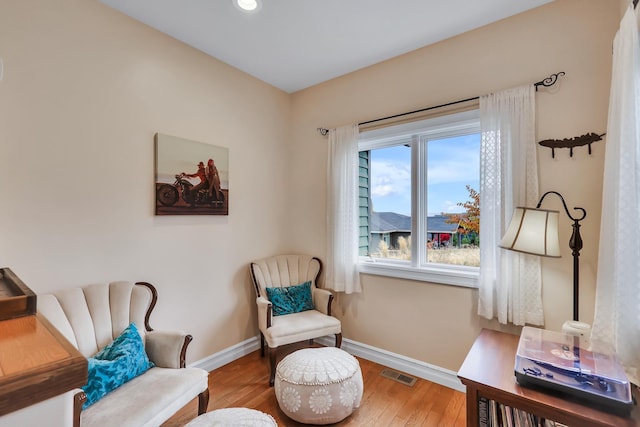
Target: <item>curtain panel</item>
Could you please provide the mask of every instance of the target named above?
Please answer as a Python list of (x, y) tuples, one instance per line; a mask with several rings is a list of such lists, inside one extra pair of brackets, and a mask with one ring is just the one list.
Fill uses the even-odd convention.
[(538, 200), (538, 182), (535, 131), (535, 86), (528, 85), (498, 92), (480, 97), (481, 144), (480, 161), (480, 226), (481, 234), (480, 245), (481, 257), (478, 314), (488, 319), (497, 318), (500, 323), (543, 325), (544, 320), (541, 291), (541, 273), (539, 257), (500, 249), (498, 245), (516, 206), (535, 206)]
[(358, 200), (358, 168), (359, 164), (358, 147), (359, 130), (357, 125), (349, 125), (329, 130), (327, 201), (327, 263), (325, 284), (326, 288), (347, 294), (361, 292), (361, 287), (358, 266), (358, 233), (359, 229)]
[(640, 259), (640, 229), (637, 224), (640, 214), (640, 55), (639, 24), (640, 14), (630, 4), (622, 19), (619, 30), (614, 39), (613, 61), (605, 156), (601, 221), (594, 323), (591, 338), (612, 344), (632, 383), (640, 385), (640, 269), (637, 264)]

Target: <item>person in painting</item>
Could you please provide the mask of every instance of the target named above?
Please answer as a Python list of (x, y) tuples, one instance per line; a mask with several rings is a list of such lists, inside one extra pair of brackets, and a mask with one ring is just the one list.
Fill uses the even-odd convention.
[(210, 188), (209, 182), (207, 178), (207, 175), (204, 164), (201, 160), (198, 164), (198, 169), (196, 173), (190, 174), (183, 173), (184, 176), (192, 178), (199, 178), (200, 182), (194, 186), (190, 191), (195, 192), (203, 188)]
[(213, 196), (214, 192), (216, 200), (221, 200), (220, 177), (216, 166), (215, 165), (214, 160), (210, 158), (207, 165), (206, 171), (206, 175), (209, 185), (209, 196)]

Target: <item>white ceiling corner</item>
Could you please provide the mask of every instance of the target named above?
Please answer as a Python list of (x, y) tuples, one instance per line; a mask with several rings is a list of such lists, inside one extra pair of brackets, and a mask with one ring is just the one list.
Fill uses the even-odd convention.
[(263, 0), (262, 9), (256, 13), (243, 13), (228, 0), (100, 0), (105, 4), (284, 91), (291, 93), (385, 60), (548, 3), (553, 0), (351, 0)]

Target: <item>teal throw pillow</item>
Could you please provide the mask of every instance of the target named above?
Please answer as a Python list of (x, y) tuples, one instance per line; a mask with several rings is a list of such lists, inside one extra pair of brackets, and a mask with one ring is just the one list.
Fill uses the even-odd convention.
[(296, 313), (314, 309), (311, 290), (311, 280), (298, 285), (286, 287), (280, 287), (266, 288), (267, 296), (272, 305), (273, 315), (275, 316)]
[(82, 407), (85, 409), (113, 390), (150, 369), (154, 365), (148, 358), (140, 335), (134, 323), (131, 323), (117, 338), (92, 357), (88, 358), (88, 383), (82, 388), (88, 398)]

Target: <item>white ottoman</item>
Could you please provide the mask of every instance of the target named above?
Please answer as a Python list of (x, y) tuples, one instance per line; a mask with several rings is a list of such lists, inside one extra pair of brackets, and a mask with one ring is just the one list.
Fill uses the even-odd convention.
[(220, 426), (265, 427), (277, 427), (277, 424), (273, 417), (263, 412), (247, 408), (224, 408), (203, 414), (197, 417), (187, 424), (185, 427), (209, 427)]
[(298, 350), (288, 355), (277, 365), (274, 386), (277, 400), (280, 408), (288, 417), (301, 423), (314, 424), (329, 424), (338, 422), (351, 415), (354, 409), (359, 407), (363, 392), (363, 382), (361, 370), (357, 359), (341, 349), (333, 347), (324, 347), (320, 348), (310, 348)]

